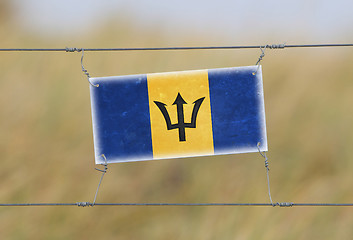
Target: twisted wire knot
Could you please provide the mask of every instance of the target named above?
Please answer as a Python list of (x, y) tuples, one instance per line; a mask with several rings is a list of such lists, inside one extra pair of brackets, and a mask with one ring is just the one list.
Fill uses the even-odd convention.
[(78, 51), (82, 51), (81, 62), (81, 67), (82, 71), (87, 77), (87, 79), (90, 85), (94, 87), (99, 87), (99, 84), (98, 84), (95, 85), (91, 83), (90, 79), (90, 75), (86, 69), (84, 68), (83, 63), (84, 54), (84, 50), (83, 48)]
[(261, 152), (260, 148), (260, 144), (262, 143), (258, 142), (257, 147), (260, 154), (265, 160), (264, 163), (265, 163), (265, 167), (268, 171), (270, 170), (269, 167), (269, 162), (267, 156), (265, 152)]
[(267, 158), (265, 161), (265, 169), (266, 167), (269, 171), (270, 170), (269, 167), (269, 163)]
[(90, 74), (88, 72), (83, 66), (82, 64), (82, 72), (86, 75), (88, 79), (90, 78)]
[(265, 50), (267, 47), (266, 45), (263, 51), (262, 47), (261, 50), (262, 51), (260, 55), (258, 60), (255, 65), (258, 65), (262, 60), (265, 55)]
[(273, 49), (284, 49), (285, 48), (285, 44), (284, 43), (282, 44), (278, 44), (266, 45), (266, 48)]
[(81, 48), (74, 48), (76, 47), (72, 48), (66, 47), (65, 50), (67, 52), (80, 52), (84, 50)]
[(278, 202), (271, 205), (274, 207), (278, 206), (281, 207), (291, 207), (295, 204), (292, 202)]
[(78, 202), (75, 204), (79, 207), (84, 207), (93, 206), (93, 204), (89, 202)]

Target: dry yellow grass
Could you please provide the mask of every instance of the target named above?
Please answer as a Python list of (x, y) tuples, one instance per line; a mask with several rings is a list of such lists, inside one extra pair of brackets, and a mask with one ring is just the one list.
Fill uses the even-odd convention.
[[(0, 177), (1, 183), (0, 198), (2, 203), (33, 202), (65, 202), (92, 201), (100, 175), (94, 170), (93, 147), (88, 83), (80, 70), (80, 53), (7, 53), (1, 52), (0, 57), (1, 74), (0, 83), (0, 142), (1, 164)], [(339, 49), (308, 49), (268, 51), (263, 63), (263, 73), (271, 174), (272, 194), (274, 201), (313, 202), (353, 202), (353, 191), (351, 149), (353, 142), (352, 112), (353, 90), (353, 48)], [(353, 234), (353, 216), (350, 208), (316, 208), (210, 207), (100, 207), (88, 208), (66, 207), (0, 207), (0, 239), (350, 239)], [(259, 154), (241, 155), (117, 164), (110, 165), (99, 194), (97, 202), (268, 202), (266, 178), (263, 160)], [(85, 66), (92, 76), (103, 76), (251, 65), (255, 63), (259, 54), (259, 50), (249, 51), (141, 52), (121, 53), (86, 53)], [(51, 39), (50, 47), (76, 46), (80, 47), (159, 46), (170, 45), (157, 30), (152, 34), (143, 31), (144, 39), (138, 38), (130, 30), (122, 28), (113, 31), (108, 27), (95, 34), (99, 37), (77, 39), (67, 42)], [(2, 47), (48, 47), (48, 40), (11, 30), (4, 24), (0, 30), (5, 33)], [(208, 42), (199, 38), (185, 38), (184, 45)]]

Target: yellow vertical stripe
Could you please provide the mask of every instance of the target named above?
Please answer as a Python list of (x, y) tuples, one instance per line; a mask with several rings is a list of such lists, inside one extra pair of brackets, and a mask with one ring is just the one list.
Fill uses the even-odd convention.
[[(190, 71), (167, 73), (148, 74), (147, 76), (149, 99), (152, 138), (153, 154), (154, 159), (192, 156), (209, 155), (214, 153), (213, 142), (211, 113), (209, 87), (208, 80), (208, 74), (207, 70), (200, 70), (196, 71)], [(192, 113), (195, 105), (195, 101), (201, 98), (204, 98), (199, 108), (196, 120), (196, 128), (185, 128), (185, 141), (180, 141), (179, 128), (168, 130), (165, 118), (162, 113), (161, 109), (157, 105), (155, 101), (165, 104), (164, 106), (168, 113), (172, 124), (177, 124), (178, 120), (177, 105), (173, 105), (179, 93), (186, 104), (181, 105), (184, 115), (184, 123), (191, 123)]]

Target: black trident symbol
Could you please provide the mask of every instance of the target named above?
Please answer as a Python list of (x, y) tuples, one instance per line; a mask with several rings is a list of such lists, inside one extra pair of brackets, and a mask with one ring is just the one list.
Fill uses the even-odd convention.
[(184, 109), (182, 105), (187, 104), (180, 94), (179, 92), (173, 104), (177, 106), (177, 110), (178, 122), (177, 124), (172, 124), (171, 121), (169, 114), (166, 108), (166, 104), (162, 103), (163, 102), (154, 101), (154, 102), (162, 113), (167, 125), (167, 130), (178, 129), (179, 129), (179, 141), (186, 141), (185, 134), (185, 128), (196, 128), (196, 120), (199, 109), (205, 97), (203, 97), (192, 103), (196, 105), (194, 105), (191, 118), (191, 122), (189, 123), (185, 123), (184, 120)]

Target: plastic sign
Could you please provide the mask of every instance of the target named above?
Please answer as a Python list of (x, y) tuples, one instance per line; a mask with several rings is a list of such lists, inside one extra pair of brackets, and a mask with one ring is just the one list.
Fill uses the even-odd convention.
[(104, 154), (109, 163), (200, 156), (254, 152), (258, 151), (257, 144), (261, 142), (260, 151), (267, 151), (267, 143), (265, 117), (263, 89), (261, 67), (251, 66), (245, 67), (189, 71), (95, 78), (89, 80), (94, 84), (99, 84), (99, 87), (90, 86), (95, 154), (96, 164), (105, 163), (101, 155)]

